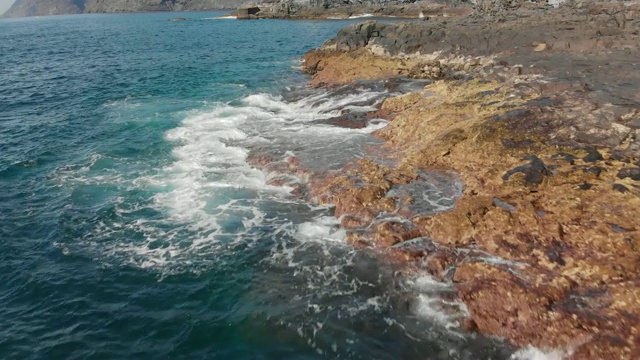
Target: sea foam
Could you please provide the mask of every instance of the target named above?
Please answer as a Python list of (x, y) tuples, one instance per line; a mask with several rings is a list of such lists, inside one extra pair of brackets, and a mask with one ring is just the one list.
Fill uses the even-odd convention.
[[(59, 171), (57, 176), (60, 182), (97, 187), (116, 186), (138, 192), (149, 193), (149, 197), (135, 203), (121, 201), (112, 203), (116, 216), (113, 220), (95, 225), (93, 231), (83, 237), (82, 244), (59, 244), (68, 253), (82, 246), (108, 262), (119, 262), (168, 274), (185, 271), (202, 271), (232, 255), (233, 249), (239, 246), (250, 246), (264, 236), (257, 229), (267, 227), (287, 230), (270, 235), (290, 237), (301, 243), (318, 241), (341, 242), (345, 234), (332, 219), (320, 216), (291, 226), (293, 214), (281, 213), (274, 218), (272, 209), (290, 207), (299, 202), (290, 196), (291, 187), (269, 185), (270, 175), (247, 164), (247, 158), (252, 149), (259, 148), (289, 157), (296, 156), (322, 167), (334, 160), (349, 161), (345, 154), (362, 152), (359, 138), (366, 139), (369, 133), (386, 125), (384, 120), (372, 121), (365, 129), (348, 129), (322, 124), (317, 121), (337, 116), (347, 107), (352, 111), (366, 111), (384, 96), (384, 92), (363, 90), (340, 93), (313, 91), (295, 100), (287, 101), (281, 96), (260, 93), (249, 95), (232, 104), (215, 103), (183, 113), (183, 118), (176, 127), (166, 131), (164, 139), (173, 146), (170, 162), (157, 169), (138, 170), (133, 174), (105, 174), (94, 169), (97, 162), (110, 160), (97, 153), (87, 165)], [(136, 101), (110, 102), (108, 111), (129, 111)], [(105, 241), (112, 237), (122, 238), (119, 242)], [(298, 204), (307, 209), (312, 209), (311, 204)], [(136, 108), (143, 114), (146, 109), (141, 105)], [(155, 214), (151, 217), (139, 216), (144, 213)]]
[(571, 351), (563, 350), (556, 350), (544, 351), (532, 346), (527, 347), (519, 350), (511, 356), (510, 360), (561, 360), (565, 359), (571, 355)]

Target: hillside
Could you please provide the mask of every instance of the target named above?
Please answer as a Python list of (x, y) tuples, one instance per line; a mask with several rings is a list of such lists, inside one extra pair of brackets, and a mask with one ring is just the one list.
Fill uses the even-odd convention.
[(215, 10), (224, 9), (232, 9), (244, 4), (252, 2), (249, 0), (17, 0), (14, 4), (2, 17), (21, 17), (89, 13), (111, 13), (134, 12), (159, 11)]

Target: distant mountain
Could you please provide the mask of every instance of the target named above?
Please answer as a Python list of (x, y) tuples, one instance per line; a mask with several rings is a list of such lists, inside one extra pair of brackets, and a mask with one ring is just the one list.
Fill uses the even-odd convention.
[(28, 16), (45, 15), (68, 14), (74, 14), (82, 12), (81, 8), (76, 3), (78, 1), (68, 0), (17, 0), (7, 12), (2, 17), (19, 17)]
[(257, 2), (250, 0), (17, 0), (13, 5), (2, 17), (19, 17), (89, 13), (115, 13), (130, 12), (163, 11), (204, 10), (234, 9), (242, 5)]

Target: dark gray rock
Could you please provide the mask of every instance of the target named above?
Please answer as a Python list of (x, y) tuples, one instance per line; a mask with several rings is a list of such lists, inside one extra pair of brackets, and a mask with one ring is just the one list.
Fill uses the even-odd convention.
[(624, 185), (615, 183), (617, 184), (613, 184), (612, 189), (621, 193), (625, 193), (629, 191)]
[(595, 149), (590, 149), (588, 153), (582, 160), (585, 162), (592, 162), (603, 161), (604, 159), (600, 152), (599, 152)]
[(623, 155), (619, 150), (614, 150), (611, 155), (610, 158), (611, 160), (615, 160), (623, 162), (628, 163), (631, 161)]
[(391, 55), (397, 55), (401, 53), (409, 54), (418, 52), (425, 53), (429, 53), (433, 51), (434, 44), (438, 44), (445, 38), (446, 34), (444, 30), (437, 24), (428, 27), (418, 22), (413, 22), (394, 24), (385, 24), (373, 21), (368, 21), (364, 23), (348, 26), (340, 30), (338, 34), (332, 41), (338, 50), (345, 51), (353, 50), (370, 45), (375, 45), (379, 46)]
[(571, 154), (565, 153), (559, 153), (552, 156), (553, 159), (562, 159), (571, 165), (574, 165), (575, 161), (577, 158), (577, 157)]
[(506, 210), (510, 212), (513, 212), (517, 211), (517, 207), (513, 205), (501, 200), (497, 198), (493, 198), (493, 205), (497, 206)]
[(621, 179), (630, 178), (636, 181), (640, 181), (640, 168), (623, 168), (621, 169), (620, 169), (617, 175), (617, 177)]
[(532, 185), (538, 185), (543, 181), (544, 177), (552, 175), (551, 171), (544, 163), (541, 159), (534, 155), (526, 155), (523, 159), (531, 162), (528, 164), (522, 165), (508, 171), (504, 174), (502, 178), (504, 181), (508, 181), (512, 175), (518, 173), (522, 173), (525, 175), (524, 179), (527, 184)]
[(592, 188), (593, 186), (594, 185), (586, 182), (582, 183), (584, 184), (579, 185), (579, 188), (582, 190), (588, 190)]
[(598, 166), (595, 166), (591, 167), (583, 169), (583, 170), (585, 173), (594, 175), (596, 178), (600, 176), (602, 172), (606, 171), (605, 168)]
[(363, 23), (351, 25), (340, 30), (336, 38), (336, 50), (347, 51), (367, 46), (375, 30), (376, 37), (380, 37), (380, 32), (385, 26), (373, 21), (369, 21)]

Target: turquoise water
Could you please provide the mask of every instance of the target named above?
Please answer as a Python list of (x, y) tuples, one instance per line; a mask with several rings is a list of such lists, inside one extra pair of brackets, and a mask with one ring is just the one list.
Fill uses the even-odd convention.
[[(270, 186), (270, 173), (253, 168), (245, 161), (250, 152), (260, 148), (284, 157), (295, 155), (320, 171), (335, 168), (359, 154), (363, 147), (376, 142), (369, 135), (371, 128), (356, 130), (336, 128), (314, 122), (336, 115), (345, 107), (356, 108), (383, 95), (383, 90), (332, 94), (303, 88), (306, 80), (298, 71), (300, 55), (321, 43), (351, 21), (241, 21), (209, 19), (220, 13), (188, 13), (189, 21), (167, 22), (176, 13), (64, 16), (0, 21), (0, 359), (158, 359), (162, 358), (277, 359), (453, 359), (505, 358), (509, 354), (497, 341), (470, 336), (458, 330), (453, 319), (464, 307), (439, 302), (434, 294), (452, 291), (423, 277), (405, 278), (371, 254), (347, 246), (330, 208), (316, 207), (291, 194), (291, 186)], [(288, 185), (306, 180), (290, 176)]]

